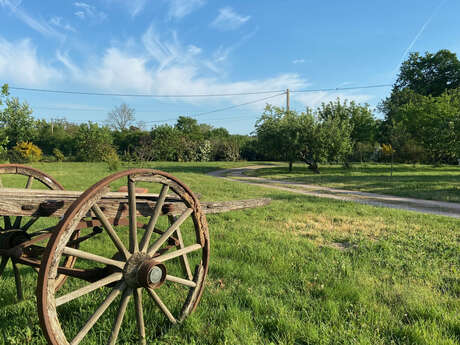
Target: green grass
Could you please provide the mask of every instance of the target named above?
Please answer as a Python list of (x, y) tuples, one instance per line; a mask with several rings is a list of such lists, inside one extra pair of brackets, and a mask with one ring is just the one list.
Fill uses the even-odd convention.
[(427, 165), (396, 164), (393, 169), (393, 176), (390, 178), (390, 165), (384, 164), (353, 164), (352, 169), (345, 169), (339, 165), (325, 165), (320, 167), (320, 174), (315, 174), (309, 170), (305, 164), (295, 164), (292, 172), (288, 172), (287, 166), (265, 168), (246, 172), (250, 176), (257, 176), (272, 179), (318, 185), (337, 188), (402, 196), (425, 199), (455, 202), (460, 202), (460, 166), (449, 166), (435, 167)]
[[(156, 308), (147, 312), (148, 329), (156, 335), (149, 339), (149, 344), (449, 344), (460, 344), (460, 220), (317, 198), (261, 188), (214, 178), (203, 174), (217, 168), (246, 165), (248, 163), (154, 163), (153, 166), (178, 176), (205, 200), (221, 200), (268, 197), (274, 201), (267, 207), (208, 216), (211, 241), (210, 269), (203, 297), (196, 311), (180, 326), (170, 327)], [(0, 280), (0, 344), (45, 344), (38, 322), (34, 296), (36, 273), (25, 267), (26, 301), (16, 304), (12, 274), (10, 268)], [(55, 177), (68, 189), (84, 189), (108, 174), (105, 164), (64, 163), (33, 165)], [(100, 321), (98, 331), (91, 333), (89, 344), (104, 343), (111, 328), (111, 318)], [(135, 321), (130, 308), (122, 330), (120, 343), (133, 344)], [(83, 318), (99, 297), (94, 296), (76, 304), (76, 309), (68, 312), (76, 319)]]

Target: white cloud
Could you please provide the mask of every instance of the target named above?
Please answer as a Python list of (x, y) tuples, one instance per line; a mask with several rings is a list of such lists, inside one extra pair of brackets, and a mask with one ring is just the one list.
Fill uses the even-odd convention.
[(35, 47), (31, 44), (30, 40), (26, 39), (16, 42), (12, 42), (0, 37), (0, 79), (16, 85), (33, 87), (42, 86), (61, 80), (63, 76), (60, 71), (44, 63), (38, 59)]
[(97, 21), (102, 21), (106, 19), (107, 15), (103, 12), (98, 10), (95, 6), (82, 2), (74, 2), (74, 5), (77, 9), (77, 11), (73, 14), (83, 20), (85, 19), (89, 19)]
[(305, 63), (305, 60), (303, 59), (296, 59), (291, 62), (294, 64), (300, 64)]
[(205, 4), (205, 0), (168, 0), (170, 5), (168, 13), (168, 18), (171, 19), (177, 19), (177, 20), (181, 19)]
[(244, 16), (240, 15), (234, 11), (231, 7), (225, 7), (219, 10), (219, 14), (210, 25), (221, 30), (233, 30), (238, 28), (249, 20), (251, 16)]
[(61, 40), (65, 40), (65, 35), (57, 31), (47, 23), (41, 20), (36, 19), (33, 17), (22, 8), (21, 7), (21, 1), (17, 1), (13, 2), (9, 0), (0, 0), (0, 5), (5, 8), (6, 8), (29, 27), (43, 35), (57, 38)]
[(224, 7), (219, 10), (219, 15), (213, 21), (210, 25), (221, 30), (233, 30), (237, 29), (251, 18), (250, 16), (244, 16), (240, 15), (234, 11), (231, 7)]
[(61, 28), (68, 31), (75, 32), (76, 32), (75, 28), (73, 27), (68, 23), (64, 23), (63, 19), (62, 17), (54, 16), (49, 21), (49, 23), (59, 28)]
[(202, 49), (194, 45), (189, 45), (187, 51), (188, 49), (188, 52), (192, 55), (197, 55), (201, 53)]

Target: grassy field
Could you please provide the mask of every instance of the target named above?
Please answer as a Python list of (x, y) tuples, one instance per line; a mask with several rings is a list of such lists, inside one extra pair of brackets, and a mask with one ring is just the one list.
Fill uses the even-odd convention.
[(272, 179), (297, 182), (346, 189), (425, 199), (455, 202), (460, 202), (460, 166), (451, 166), (435, 167), (427, 165), (396, 164), (393, 169), (393, 176), (390, 178), (390, 165), (382, 164), (353, 164), (352, 169), (345, 169), (340, 165), (330, 165), (320, 166), (320, 174), (315, 174), (306, 168), (306, 164), (295, 164), (292, 172), (288, 172), (287, 166), (265, 168), (247, 172), (248, 176), (257, 176)]
[[(175, 174), (206, 200), (224, 200), (269, 197), (274, 201), (267, 207), (208, 216), (211, 241), (211, 262), (205, 291), (197, 310), (179, 326), (170, 327), (164, 316), (154, 307), (145, 318), (152, 321), (146, 326), (157, 335), (147, 340), (149, 344), (445, 344), (460, 344), (460, 220), (318, 198), (260, 188), (214, 178), (203, 173), (220, 168), (249, 165), (246, 163), (155, 163), (150, 166)], [(38, 322), (34, 296), (36, 272), (24, 267), (26, 300), (16, 305), (13, 274), (10, 267), (0, 279), (0, 344), (45, 344)], [(109, 173), (105, 164), (66, 163), (34, 164), (34, 166), (52, 175), (68, 189), (85, 189)], [(87, 344), (104, 344), (113, 319), (99, 324), (98, 332), (92, 332)], [(134, 344), (135, 322), (132, 318), (124, 323), (119, 344)], [(441, 173), (441, 179), (451, 188), (458, 187), (459, 169), (454, 167)], [(89, 298), (78, 304), (74, 315), (84, 314), (93, 301)], [(420, 176), (430, 176), (433, 180), (435, 173), (426, 167)], [(384, 167), (380, 166), (381, 181), (375, 184), (383, 184)], [(297, 166), (292, 176), (300, 175), (301, 168)], [(326, 166), (319, 177), (328, 176)], [(372, 179), (363, 176), (363, 184)], [(359, 176), (353, 184), (358, 185)]]

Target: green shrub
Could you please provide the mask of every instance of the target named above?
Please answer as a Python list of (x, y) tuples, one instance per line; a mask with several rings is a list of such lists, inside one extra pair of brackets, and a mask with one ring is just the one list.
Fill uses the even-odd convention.
[(52, 152), (53, 152), (53, 154), (57, 161), (61, 162), (65, 160), (65, 156), (64, 155), (58, 148), (54, 148)]
[(116, 171), (120, 169), (120, 162), (121, 164), (119, 157), (114, 148), (113, 148), (110, 150), (104, 155), (102, 160), (107, 163), (109, 172), (110, 171)]

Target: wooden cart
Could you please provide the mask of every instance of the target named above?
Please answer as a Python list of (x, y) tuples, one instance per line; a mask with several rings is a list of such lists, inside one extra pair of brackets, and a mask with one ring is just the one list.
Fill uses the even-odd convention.
[[(38, 273), (36, 294), (40, 323), (46, 338), (52, 345), (79, 344), (85, 337), (95, 334), (109, 344), (116, 344), (125, 313), (129, 319), (123, 323), (128, 327), (134, 327), (139, 344), (146, 344), (147, 337), (155, 337), (159, 325), (148, 326), (151, 318), (158, 323), (158, 317), (173, 324), (183, 321), (196, 307), (202, 294), (209, 264), (209, 235), (206, 214), (267, 205), (270, 199), (258, 199), (224, 202), (201, 202), (185, 184), (168, 173), (151, 169), (132, 169), (110, 175), (83, 192), (65, 191), (62, 185), (50, 176), (38, 170), (20, 165), (0, 165), (0, 197), (0, 214), (3, 218), (3, 225), (0, 229), (0, 277), (11, 260), (18, 300), (23, 298), (22, 285), (19, 264), (33, 267)], [(112, 326), (98, 330), (96, 324), (102, 315)], [(25, 188), (8, 188), (8, 183), (17, 185), (22, 177)], [(134, 311), (126, 313), (131, 296), (134, 301)], [(120, 295), (118, 309), (110, 306)], [(161, 311), (155, 313), (152, 306)], [(14, 175), (7, 178), (4, 174)]]

